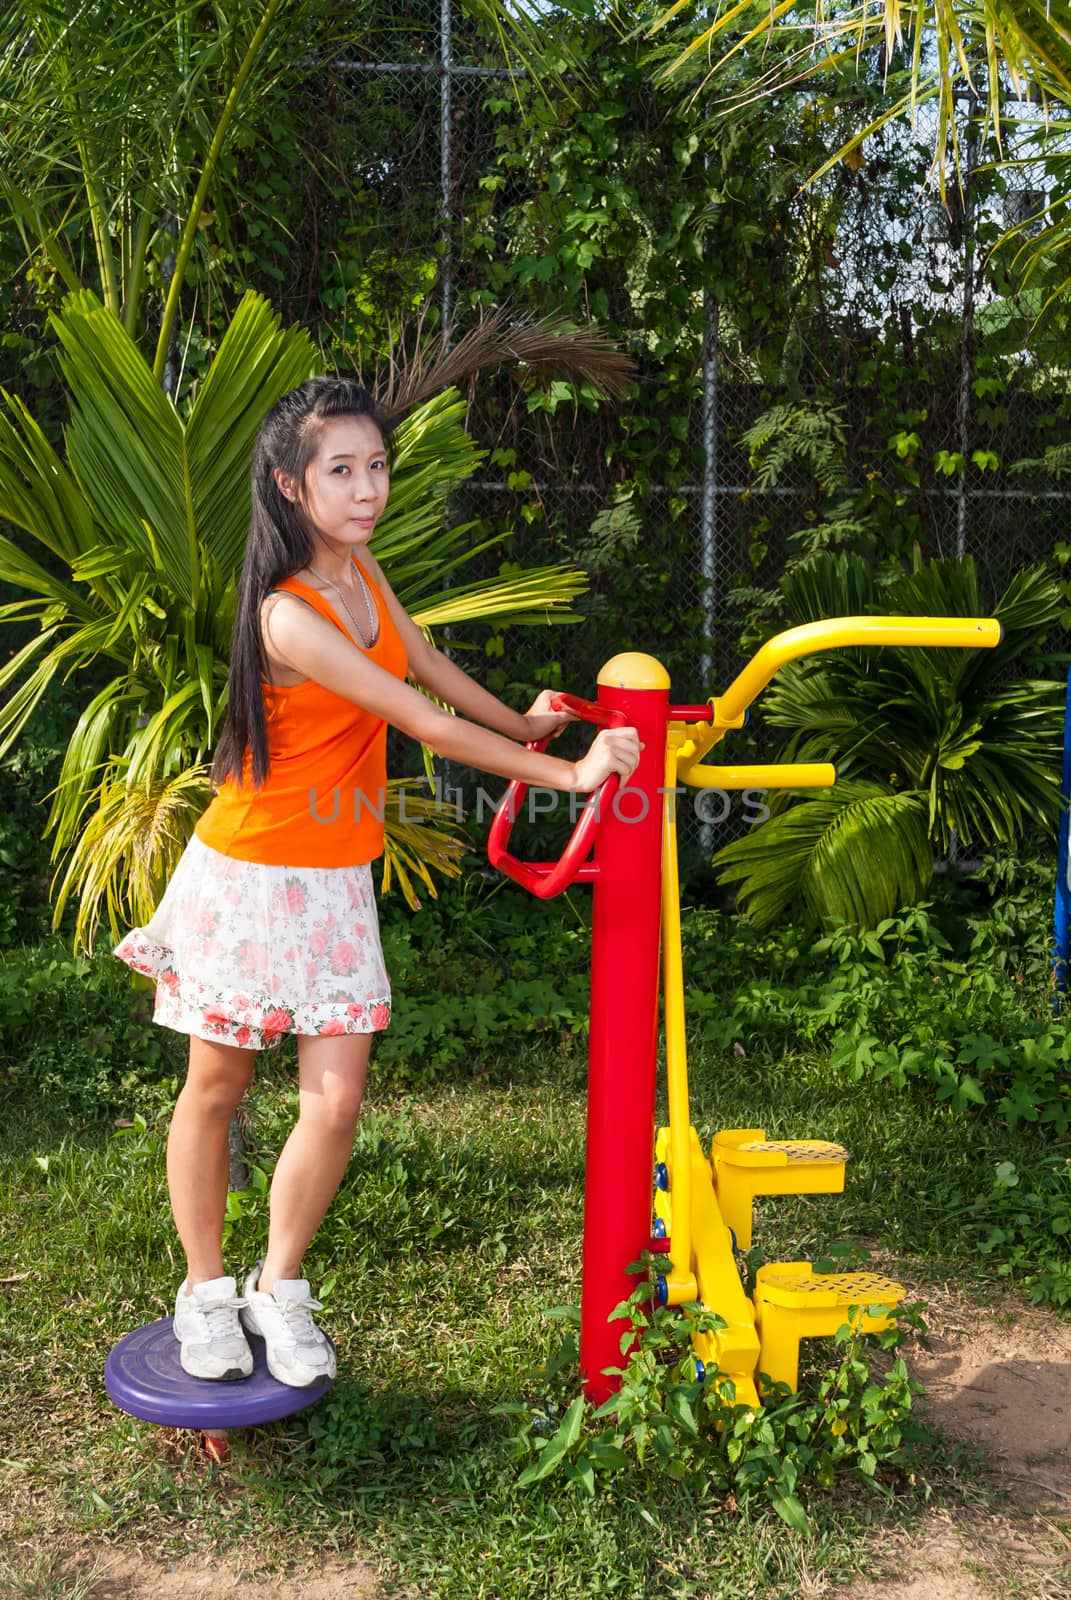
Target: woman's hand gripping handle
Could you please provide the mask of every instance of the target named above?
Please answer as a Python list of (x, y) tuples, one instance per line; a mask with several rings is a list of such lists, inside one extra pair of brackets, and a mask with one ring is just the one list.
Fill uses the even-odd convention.
[(595, 791), (609, 776), (616, 774), (624, 783), (633, 774), (640, 759), (641, 746), (636, 729), (627, 726), (618, 728), (606, 728), (598, 732), (586, 755), (574, 764), (575, 780), (574, 789), (584, 793)]
[[(549, 718), (578, 717), (601, 727), (587, 754), (573, 765), (574, 791), (597, 792), (596, 802), (587, 804), (562, 855), (557, 863), (524, 863), (509, 854), (508, 839), (519, 807), (527, 792), (527, 784), (512, 782), (493, 822), (487, 842), (490, 862), (538, 897), (547, 898), (559, 893), (578, 877), (594, 870), (584, 864), (594, 842), (603, 807), (612, 802), (620, 781), (629, 777), (639, 761), (640, 743), (636, 729), (621, 726), (622, 712), (565, 695), (554, 695), (544, 707), (538, 700), (530, 714)], [(551, 728), (533, 743), (543, 749), (558, 728)]]

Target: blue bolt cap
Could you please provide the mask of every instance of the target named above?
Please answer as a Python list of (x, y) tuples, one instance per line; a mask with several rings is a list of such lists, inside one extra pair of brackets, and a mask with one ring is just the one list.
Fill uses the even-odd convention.
[(660, 1162), (656, 1164), (654, 1171), (654, 1183), (656, 1188), (664, 1191), (668, 1190), (669, 1186), (668, 1170), (665, 1163)]
[(663, 1239), (667, 1236), (665, 1222), (661, 1217), (655, 1217), (652, 1226), (652, 1235), (654, 1238)]
[(705, 1364), (701, 1359), (696, 1358), (695, 1366), (696, 1368), (696, 1380), (701, 1384), (705, 1382), (706, 1372)]
[(665, 1307), (668, 1303), (668, 1286), (665, 1276), (657, 1276), (654, 1287), (655, 1292), (654, 1296), (656, 1304), (661, 1307)]

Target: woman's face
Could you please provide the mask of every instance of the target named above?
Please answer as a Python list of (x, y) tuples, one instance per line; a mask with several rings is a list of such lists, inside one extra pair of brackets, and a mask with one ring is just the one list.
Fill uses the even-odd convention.
[(389, 492), (388, 458), (380, 430), (371, 419), (360, 416), (344, 416), (327, 419), (322, 425), (317, 450), (306, 471), (304, 483), (297, 497), (310, 523), (312, 535), (340, 553), (353, 546), (367, 544), (386, 505)]

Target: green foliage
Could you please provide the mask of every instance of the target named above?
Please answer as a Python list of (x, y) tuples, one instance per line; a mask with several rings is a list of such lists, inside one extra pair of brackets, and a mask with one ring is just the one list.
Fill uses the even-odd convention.
[(1064, 1308), (1071, 1306), (1071, 1158), (1064, 1145), (1018, 1164), (1009, 1158), (994, 1164), (988, 1192), (961, 1194), (949, 1210), (949, 1222), (963, 1231), (987, 1266), (998, 1278), (1016, 1283), (1027, 1282), (1031, 1299)]
[(0, 760), (0, 863), (4, 870), (4, 893), (0, 903), (0, 951), (22, 943), (34, 944), (45, 936), (51, 919), (49, 896), (51, 876), (48, 846), (44, 839), (49, 794), (58, 772), (64, 748), (78, 713), (70, 695), (47, 698), (29, 721), (17, 747)]
[[(940, 1139), (986, 1150), (926, 1201), (927, 1211), (943, 1216), (943, 1246), (955, 1254), (956, 1241), (1037, 1299), (1066, 1304), (1071, 1248), (1066, 1226), (1071, 1125), (1067, 1032), (1052, 1012), (1049, 961), (1050, 862), (995, 857), (970, 881), (934, 880), (937, 897), (857, 934), (844, 928), (816, 940), (785, 924), (768, 933), (714, 911), (689, 907), (683, 922), (692, 1077), (701, 1086), (713, 1060), (738, 1076), (741, 1051), (755, 1095), (771, 1073), (775, 1101), (783, 1098), (783, 1073), (813, 1075), (831, 1097), (873, 1105), (871, 1132), (891, 1117), (944, 1119)], [(371, 1077), (380, 1095), (415, 1089), (448, 1097), (455, 1085), (524, 1083), (532, 1070), (558, 1085), (582, 1085), (588, 1008), (589, 934), (582, 902), (536, 904), (468, 878), (411, 916), (396, 900), (383, 907), (384, 948), (396, 991), (392, 1027), (377, 1041)], [(56, 943), (0, 956), (0, 1064), (12, 1105), (40, 1105), (80, 1122), (105, 1116), (158, 1115), (170, 1102), (182, 1069), (183, 1041), (150, 1025), (151, 997), (108, 955), (77, 963)], [(453, 1233), (459, 1190), (410, 1138), (366, 1128), (369, 1204), (353, 1227), (380, 1227), (377, 1217), (396, 1216), (398, 1249), (415, 1249), (421, 1226)], [(267, 1171), (294, 1111), (289, 1101), (253, 1134), (254, 1164)], [(264, 1202), (253, 1192), (237, 1201), (255, 1223)], [(731, 1114), (753, 1121), (758, 1111), (746, 1098)], [(289, 1081), (288, 1050), (278, 1070)], [(406, 1177), (390, 1177), (400, 1159)]]
[[(1014, 910), (1002, 901), (989, 916), (973, 914), (958, 924), (960, 946), (954, 949), (931, 905), (919, 904), (863, 933), (843, 926), (800, 949), (795, 934), (796, 960), (781, 983), (761, 977), (736, 989), (731, 1004), (715, 1008), (701, 994), (689, 1013), (703, 1040), (721, 1045), (739, 1038), (774, 1049), (801, 1042), (830, 1051), (830, 1067), (849, 1083), (884, 1081), (897, 1090), (918, 1083), (959, 1114), (985, 1105), (1012, 1127), (1043, 1125), (1062, 1138), (1071, 1130), (1071, 1090), (1067, 1084), (1067, 1044), (1051, 1013), (1045, 927), (1038, 925), (1034, 893), (1021, 896)], [(775, 947), (791, 940), (773, 935)], [(756, 951), (760, 967), (770, 958)]]
[[(651, 1285), (645, 1278), (613, 1314), (630, 1322), (630, 1331), (623, 1336), (619, 1391), (598, 1407), (575, 1393), (578, 1382), (576, 1335), (569, 1327), (538, 1376), (542, 1402), (534, 1409), (511, 1405), (499, 1409), (524, 1418), (513, 1441), (521, 1467), (519, 1489), (555, 1478), (591, 1497), (618, 1477), (618, 1493), (647, 1495), (658, 1479), (690, 1483), (707, 1494), (731, 1494), (743, 1510), (754, 1496), (766, 1500), (789, 1526), (803, 1535), (810, 1531), (803, 1496), (809, 1491), (830, 1489), (839, 1477), (856, 1476), (876, 1487), (886, 1478), (912, 1474), (907, 1421), (916, 1389), (898, 1355), (880, 1376), (872, 1376), (865, 1348), (896, 1349), (905, 1337), (898, 1329), (866, 1337), (845, 1326), (835, 1335), (836, 1359), (817, 1377), (812, 1394), (791, 1394), (783, 1384), (766, 1390), (759, 1409), (736, 1403), (731, 1380), (716, 1372), (699, 1377), (689, 1341), (693, 1331), (715, 1332), (726, 1323), (698, 1305), (669, 1308), (651, 1306)], [(577, 1313), (561, 1309), (551, 1315), (578, 1325)]]
[[(343, 30), (331, 27), (318, 0), (298, 0), (281, 9), (277, 0), (240, 0), (234, 5), (147, 2), (106, 13), (87, 5), (70, 14), (33, 0), (5, 14), (3, 32), (4, 179), (0, 182), (0, 204), (25, 253), (27, 277), (45, 307), (55, 309), (59, 293), (85, 287), (94, 291), (136, 340), (150, 335), (156, 346), (156, 380), (177, 354), (172, 342), (188, 274), (198, 289), (212, 280), (221, 255), (234, 255), (231, 226), (240, 212), (251, 234), (279, 221), (270, 190), (243, 179), (233, 157), (253, 135), (268, 158), (282, 130), (273, 106), (280, 77), (298, 82), (309, 67), (295, 69), (295, 42), (309, 52)], [(162, 318), (149, 304), (162, 300)]]
[(481, 1069), (507, 1062), (517, 1043), (534, 1038), (555, 1039), (563, 1067), (573, 1068), (582, 1048), (588, 1025), (590, 948), (586, 915), (561, 916), (509, 892), (487, 893), (471, 881), (411, 915), (384, 909), (382, 928), (384, 954), (395, 994), (391, 1025), (376, 1046), (375, 1071), (379, 1081), (425, 1088), (477, 1061)]
[[(76, 900), (75, 941), (88, 949), (104, 916), (115, 935), (124, 920), (146, 921), (208, 799), (208, 757), (225, 710), (227, 665), (239, 569), (249, 515), (248, 465), (259, 426), (273, 402), (318, 367), (317, 355), (303, 330), (284, 331), (264, 300), (251, 293), (241, 302), (207, 374), (183, 411), (164, 393), (117, 316), (80, 292), (53, 319), (72, 407), (64, 460), (23, 405), (9, 395), (0, 418), (0, 510), (45, 551), (45, 565), (14, 540), (0, 535), (0, 579), (32, 596), (0, 607), (2, 619), (41, 626), (0, 670), (0, 689), (12, 689), (0, 713), (0, 754), (13, 747), (29, 717), (62, 674), (104, 662), (113, 674), (87, 703), (68, 743), (49, 818), (54, 859), (69, 851), (57, 901), (57, 920), (70, 898)], [(482, 459), (463, 426), (464, 407), (454, 388), (411, 407), (398, 429), (395, 491), (377, 549), (418, 625), (428, 628), (478, 620), (544, 623), (583, 587), (582, 575), (562, 567), (506, 568), (497, 576), (447, 588), (451, 572), (498, 541), (474, 536), (474, 523), (449, 524), (446, 502)], [(434, 894), (429, 867), (453, 872), (461, 848), (444, 822), (415, 831), (390, 818), (384, 883), (394, 874), (412, 904), (416, 877)], [(567, 353), (568, 336), (549, 343)]]
[(786, 470), (797, 463), (802, 464), (823, 492), (847, 489), (848, 481), (845, 459), (845, 419), (842, 407), (824, 407), (820, 405), (783, 404), (771, 408), (741, 434), (741, 444), (747, 449), (756, 489), (763, 490), (777, 484)]
[(0, 538), (0, 578), (30, 596), (2, 607), (4, 620), (39, 623), (41, 629), (7, 664), (0, 680), (12, 690), (0, 716), (2, 749), (13, 748), (28, 718), (61, 675), (103, 661), (113, 674), (86, 704), (68, 745), (49, 816), (55, 855), (76, 847), (59, 894), (59, 912), (74, 889), (80, 898), (75, 937), (89, 944), (103, 908), (117, 930), (127, 891), (139, 912), (154, 902), (208, 793), (206, 763), (226, 694), (226, 657), (248, 506), (234, 486), (245, 481), (254, 435), (269, 405), (316, 365), (306, 336), (282, 331), (264, 303), (251, 296), (241, 305), (214, 366), (184, 419), (161, 389), (117, 317), (87, 293), (78, 293), (54, 320), (72, 401), (65, 459), (54, 449), (23, 404), (8, 395), (0, 419), (0, 508), (43, 552), (39, 562), (10, 537)]
[[(459, 290), (476, 306), (508, 298), (534, 309), (561, 305), (571, 316), (592, 315), (636, 360), (637, 376), (623, 405), (574, 427), (564, 399), (529, 391), (522, 446), (513, 457), (534, 478), (518, 542), (575, 552), (579, 541), (595, 581), (585, 606), (588, 627), (569, 641), (572, 681), (591, 678), (622, 638), (660, 655), (678, 682), (695, 674), (695, 638), (710, 625), (692, 578), (696, 557), (696, 485), (703, 468), (697, 427), (704, 345), (714, 297), (724, 306), (722, 331), (732, 349), (781, 345), (795, 290), (788, 238), (795, 181), (795, 115), (764, 116), (761, 136), (773, 149), (772, 159), (757, 166), (749, 158), (754, 130), (745, 118), (712, 131), (695, 105), (659, 88), (631, 8), (568, 6), (558, 12), (555, 46), (579, 65), (566, 93), (534, 76), (490, 95), (487, 106), (496, 159), (472, 207)], [(564, 507), (552, 491), (565, 473), (598, 489), (578, 530), (575, 499)], [(537, 682), (537, 668), (523, 660), (517, 677)], [(573, 405), (588, 408), (593, 398), (581, 388)]]
[(135, 1106), (160, 1109), (174, 1099), (184, 1070), (185, 1040), (151, 1025), (152, 993), (143, 983), (134, 988), (122, 966), (111, 958), (88, 959), (72, 956), (58, 939), (0, 954), (0, 1073), (7, 1105), (26, 1108), (43, 1103), (63, 1124), (78, 1126), (107, 1114), (129, 1116)]
[[(1000, 140), (1003, 127), (1016, 126), (1007, 102), (1035, 96), (1044, 103), (1071, 106), (1071, 42), (1049, 7), (1033, 4), (1007, 6), (1000, 0), (968, 0), (964, 4), (852, 5), (841, 11), (822, 51), (799, 48), (800, 12), (795, 6), (771, 10), (754, 0), (718, 13), (711, 22), (697, 3), (685, 1), (656, 9), (646, 24), (655, 35), (684, 16), (693, 33), (669, 49), (663, 75), (690, 86), (699, 78), (723, 117), (738, 116), (744, 107), (798, 86), (801, 73), (819, 92), (837, 87), (850, 72), (860, 89), (880, 76), (883, 90), (872, 119), (832, 150), (809, 177), (818, 177), (841, 164), (857, 170), (864, 164), (863, 141), (928, 100), (935, 102), (933, 160), (944, 201), (950, 164), (960, 187), (969, 182), (971, 121)], [(1052, 296), (1065, 295), (1071, 280), (1065, 273), (1069, 238), (1065, 201), (1068, 164), (1066, 141), (1052, 140), (1047, 117), (1034, 142), (1049, 157), (1058, 200), (1050, 211), (1042, 195), (1037, 208), (1041, 220), (1052, 223), (1038, 240), (1033, 217), (1008, 232), (1028, 279), (1035, 271)], [(762, 72), (752, 69), (743, 85), (736, 80), (741, 49), (757, 41), (764, 52)], [(823, 27), (824, 13), (815, 6), (815, 29)]]
[[(589, 927), (579, 914), (564, 920), (556, 907), (528, 904), (517, 894), (487, 893), (478, 880), (468, 879), (411, 913), (392, 898), (381, 909), (383, 948), (395, 995), (391, 1026), (376, 1042), (373, 1071), (381, 1090), (431, 1089), (472, 1073), (499, 1078), (514, 1069), (518, 1046), (552, 1040), (560, 1071), (570, 1077), (581, 1071), (588, 1023)], [(72, 957), (57, 940), (0, 953), (0, 1068), (12, 1096), (40, 1095), (50, 1104), (79, 1118), (129, 1114), (131, 1107), (149, 1110), (166, 1104), (178, 1081), (185, 1049), (180, 1037), (150, 1024), (153, 991), (140, 979), (132, 988), (128, 972), (106, 952), (86, 958)], [(42, 1028), (43, 1017), (62, 1019), (56, 1030)]]
[[(1035, 1300), (1068, 1305), (1071, 1270), (1070, 1215), (1071, 1096), (1067, 1031), (1052, 1009), (1049, 937), (1052, 884), (1051, 861), (990, 857), (969, 885), (934, 881), (942, 896), (936, 903), (915, 906), (863, 933), (841, 928), (813, 942), (786, 927), (746, 937), (741, 925), (727, 938), (723, 918), (695, 911), (685, 919), (685, 968), (693, 1049), (743, 1050), (751, 1062), (807, 1060), (817, 1050), (829, 1080), (847, 1095), (865, 1094), (944, 1107), (949, 1141), (958, 1141), (983, 1122), (1007, 1131), (976, 1180), (958, 1182), (940, 1201), (942, 1225), (959, 1230), (1000, 1276), (1009, 1276)], [(700, 975), (707, 969), (720, 973), (709, 994)]]
[[(875, 919), (915, 900), (929, 881), (932, 862), (923, 798), (916, 793), (890, 794), (875, 783), (839, 781), (835, 788), (782, 811), (775, 826), (772, 818), (761, 833), (754, 833), (722, 849), (714, 860), (722, 883), (741, 882), (738, 895), (741, 908), (761, 926), (770, 926), (792, 906), (798, 906), (814, 921), (866, 926)], [(858, 862), (868, 862), (868, 870), (861, 876)]]
[(822, 653), (786, 665), (764, 697), (763, 710), (769, 724), (789, 731), (783, 755), (788, 761), (838, 761), (838, 782), (832, 792), (774, 796), (770, 820), (717, 853), (714, 864), (722, 881), (738, 884), (739, 904), (760, 926), (770, 927), (792, 907), (802, 907), (812, 922), (871, 927), (923, 894), (930, 877), (933, 851), (945, 852), (953, 833), (966, 849), (1014, 843), (1037, 822), (1054, 825), (1062, 804), (1058, 785), (1062, 689), (1057, 682), (1008, 675), (1040, 649), (1060, 612), (1060, 595), (1052, 579), (1040, 570), (1019, 572), (991, 605), (973, 560), (927, 563), (882, 579), (859, 556), (816, 556), (786, 573), (780, 585), (791, 623), (804, 623), (835, 615), (996, 616), (1003, 626), (1003, 642), (994, 650), (875, 648)]

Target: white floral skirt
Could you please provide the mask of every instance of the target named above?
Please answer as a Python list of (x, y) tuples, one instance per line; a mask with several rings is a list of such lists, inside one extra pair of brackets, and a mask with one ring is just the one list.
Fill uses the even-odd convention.
[(296, 868), (250, 863), (221, 855), (193, 836), (150, 923), (127, 934), (113, 952), (120, 960), (157, 981), (154, 1021), (181, 1032), (249, 1049), (272, 1047), (286, 1033), (320, 1035), (367, 1033), (386, 1029), (390, 1018), (390, 988), (382, 954), (370, 864), (336, 868)]

